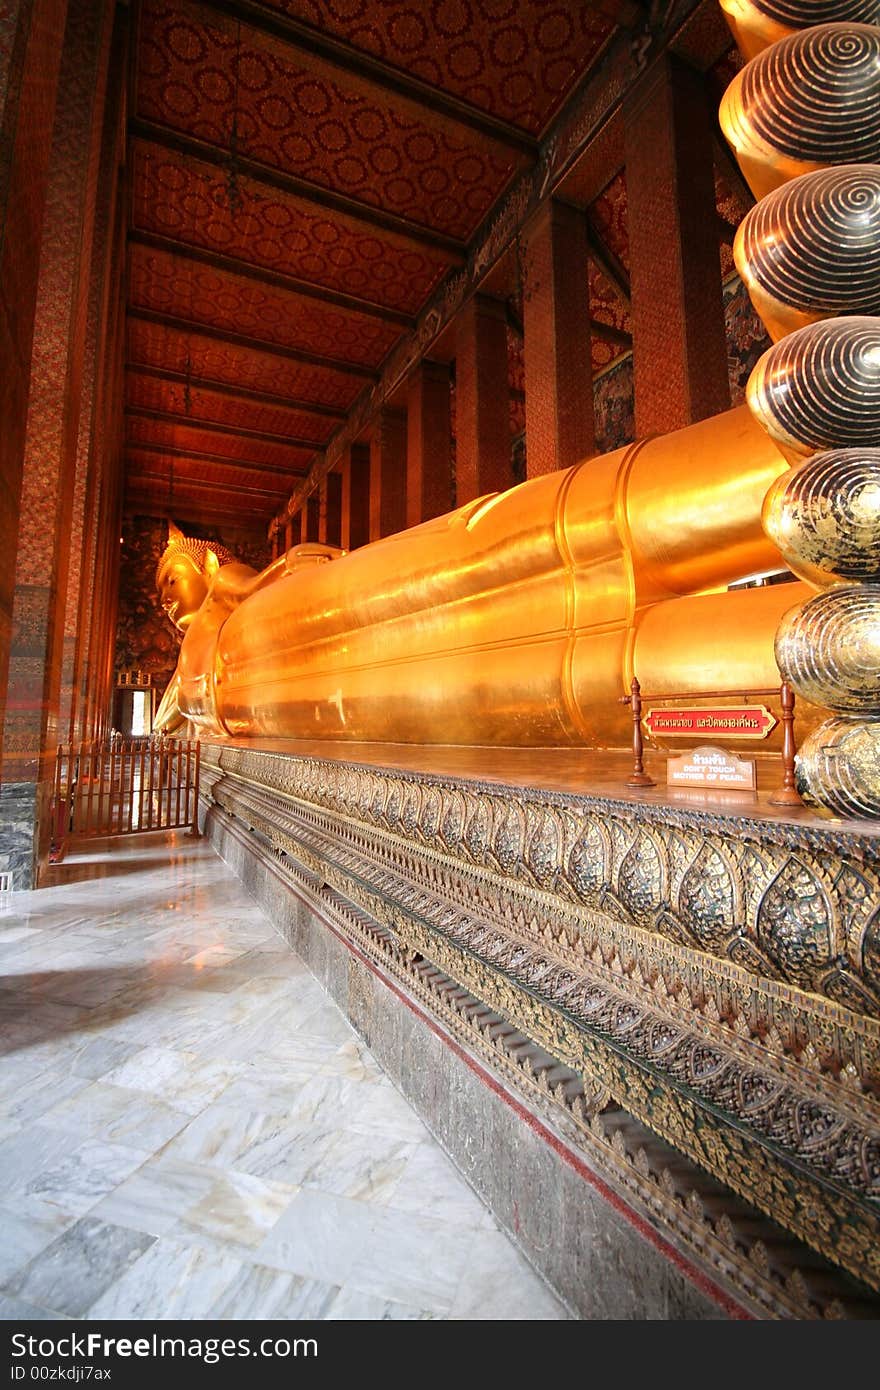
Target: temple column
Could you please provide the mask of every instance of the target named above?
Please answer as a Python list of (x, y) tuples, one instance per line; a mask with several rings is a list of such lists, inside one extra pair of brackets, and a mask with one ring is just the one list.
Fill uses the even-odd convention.
[(286, 523), (284, 528), (285, 546), (285, 553), (291, 549), (293, 545), (293, 519), (291, 518)]
[(370, 448), (364, 444), (354, 444), (350, 447), (343, 477), (342, 504), (342, 546), (349, 551), (369, 543), (370, 500)]
[(11, 634), (31, 356), (50, 155), (67, 6), (67, 0), (12, 0), (4, 15), (0, 59), (0, 237), (0, 437), (0, 603), (0, 752), (2, 748)]
[(679, 61), (667, 56), (653, 64), (626, 104), (626, 171), (631, 268), (636, 435), (674, 430), (729, 408), (730, 401), (714, 185), (711, 126), (707, 94), (702, 76)]
[(59, 739), (59, 702), (77, 448), (82, 400), (89, 285), (113, 6), (105, 0), (72, 0), (65, 30), (47, 186), (32, 348), (13, 607), (13, 636), (10, 653), (3, 741), (0, 866), (13, 871), (15, 888), (31, 887), (48, 853), (51, 827), (49, 813), (55, 748)]
[(373, 541), (406, 529), (406, 418), (404, 414), (382, 408), (374, 424), (370, 444), (370, 469), (369, 540)]
[[(115, 361), (118, 344), (113, 338), (121, 294), (126, 225), (124, 201), (117, 198), (120, 161), (125, 139), (121, 86), (115, 85), (107, 100), (104, 121), (84, 354), (80, 423), (76, 453), (76, 473), (71, 524), (71, 545), (64, 629), (64, 642), (59, 715), (59, 737), (74, 742), (83, 736), (83, 707), (81, 680), (91, 618), (90, 610), (95, 576), (89, 517), (99, 480), (108, 465), (108, 450), (113, 455), (115, 442), (109, 424), (117, 402), (113, 394), (117, 385), (111, 365)], [(119, 6), (115, 17), (109, 70), (118, 71), (126, 64), (129, 13)], [(119, 462), (116, 454), (110, 466)]]
[(449, 511), (453, 505), (450, 399), (450, 371), (445, 364), (422, 360), (414, 370), (409, 380), (407, 400), (406, 525), (411, 527)]
[(298, 515), (299, 531), (299, 544), (305, 544), (308, 539), (308, 511), (307, 504), (304, 500)]
[[(118, 603), (118, 582), (107, 579), (110, 560), (118, 564), (118, 529), (124, 445), (123, 388), (125, 344), (125, 309), (122, 283), (124, 271), (127, 206), (122, 179), (116, 179), (113, 242), (105, 292), (107, 319), (98, 362), (100, 368), (95, 390), (96, 401), (90, 447), (91, 455), (80, 585), (73, 697), (68, 736), (71, 742), (94, 737), (97, 727), (108, 715), (98, 686), (98, 673), (107, 640), (115, 647), (115, 616)], [(121, 100), (118, 104), (117, 157), (125, 145), (124, 112)], [(127, 40), (127, 13), (120, 8), (116, 13), (116, 26)]]
[(343, 549), (351, 550), (351, 452), (349, 448), (342, 462), (340, 474), (341, 486), (340, 509), (340, 544)]
[(587, 222), (584, 212), (548, 198), (527, 226), (524, 238), (524, 335), (526, 458), (528, 478), (568, 467), (595, 452), (588, 266)]
[(456, 502), (458, 506), (486, 493), (508, 489), (512, 484), (506, 315), (502, 302), (476, 294), (460, 311), (457, 326), (456, 366)]
[(319, 485), (318, 500), (318, 541), (322, 544), (327, 544), (327, 498), (328, 494), (326, 474)]

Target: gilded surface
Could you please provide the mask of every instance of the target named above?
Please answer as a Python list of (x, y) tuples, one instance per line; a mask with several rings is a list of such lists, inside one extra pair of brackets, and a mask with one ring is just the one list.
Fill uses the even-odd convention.
[[(764, 506), (765, 525), (800, 575), (822, 589), (836, 577), (871, 581), (877, 574), (877, 540), (876, 425), (880, 391), (880, 281), (877, 256), (880, 221), (880, 13), (876, 4), (808, 3), (804, 0), (721, 0), (731, 27), (749, 60), (725, 93), (719, 118), (742, 171), (759, 201), (738, 231), (735, 255), (756, 309), (779, 342), (759, 359), (748, 384), (747, 399), (755, 415), (792, 461), (829, 450), (817, 464), (772, 487)], [(880, 817), (880, 727), (877, 720), (877, 589), (863, 583), (830, 589), (784, 617), (776, 640), (777, 661), (795, 691), (843, 716), (812, 729), (796, 760), (796, 785), (805, 803), (826, 814), (848, 817)]]
[(763, 524), (789, 565), (800, 576), (820, 589), (838, 580), (880, 581), (880, 448), (837, 449), (819, 453), (778, 479), (768, 492), (763, 509)]
[(880, 715), (880, 586), (853, 584), (837, 586), (815, 596), (783, 617), (776, 638), (775, 649), (779, 668), (799, 696), (843, 713)]
[[(340, 557), (307, 566), (299, 546), (257, 576), (230, 563), (218, 568), (203, 599), (188, 612), (159, 578), (162, 601), (186, 629), (177, 670), (156, 720), (160, 729), (185, 716), (207, 733), (495, 746), (626, 746), (632, 723), (620, 700), (636, 671), (645, 689), (653, 692), (777, 687), (772, 639), (780, 614), (808, 589), (774, 587), (725, 590), (732, 581), (782, 566), (778, 552), (761, 530), (761, 504), (768, 487), (786, 467), (781, 453), (743, 408), (526, 483)], [(815, 714), (801, 708), (805, 732)]]
[(810, 25), (849, 21), (875, 25), (880, 19), (880, 0), (806, 0), (749, 0), (719, 0), (738, 45), (746, 58), (752, 58), (770, 44)]
[(403, 774), (232, 748), (211, 748), (204, 761), (219, 772), (212, 798), (381, 924), (397, 943), (434, 964), (587, 1082), (593, 1098), (610, 1097), (668, 1142), (795, 1234), (875, 1287), (880, 1287), (880, 1257), (875, 1206), (880, 1176), (877, 906), (878, 855), (859, 837), (651, 810), (650, 824), (643, 808)]
[[(806, 805), (843, 817), (880, 818), (880, 721), (841, 717), (826, 721), (808, 735), (799, 751), (796, 767), (797, 789)], [(876, 961), (876, 924), (866, 932), (863, 953), (866, 960)]]
[(719, 112), (722, 129), (757, 200), (800, 175), (839, 164), (875, 164), (880, 156), (880, 95), (876, 78), (880, 61), (880, 29), (869, 23), (815, 23), (813, 6), (798, 6), (809, 27), (780, 39), (751, 59), (728, 87)]

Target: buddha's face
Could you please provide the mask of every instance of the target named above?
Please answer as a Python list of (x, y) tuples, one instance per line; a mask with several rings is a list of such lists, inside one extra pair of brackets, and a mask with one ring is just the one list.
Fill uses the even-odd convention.
[(207, 583), (199, 568), (188, 556), (181, 554), (171, 559), (163, 568), (158, 586), (161, 606), (178, 629), (185, 632), (207, 596)]

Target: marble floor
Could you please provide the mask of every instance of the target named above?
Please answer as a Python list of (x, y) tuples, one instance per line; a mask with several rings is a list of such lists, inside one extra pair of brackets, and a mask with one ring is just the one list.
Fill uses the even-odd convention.
[(564, 1319), (569, 1315), (496, 1224), (298, 957), (292, 953), (208, 844), (173, 833), (91, 844), (53, 871), (53, 887), (0, 899), (0, 1319)]

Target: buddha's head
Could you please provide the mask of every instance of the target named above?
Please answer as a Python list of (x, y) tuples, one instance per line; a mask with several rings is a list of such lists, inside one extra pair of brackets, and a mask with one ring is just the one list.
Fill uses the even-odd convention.
[(157, 569), (156, 584), (162, 608), (180, 631), (185, 632), (207, 596), (210, 580), (220, 566), (232, 562), (234, 557), (222, 545), (185, 536), (174, 524), (169, 522), (169, 538)]

